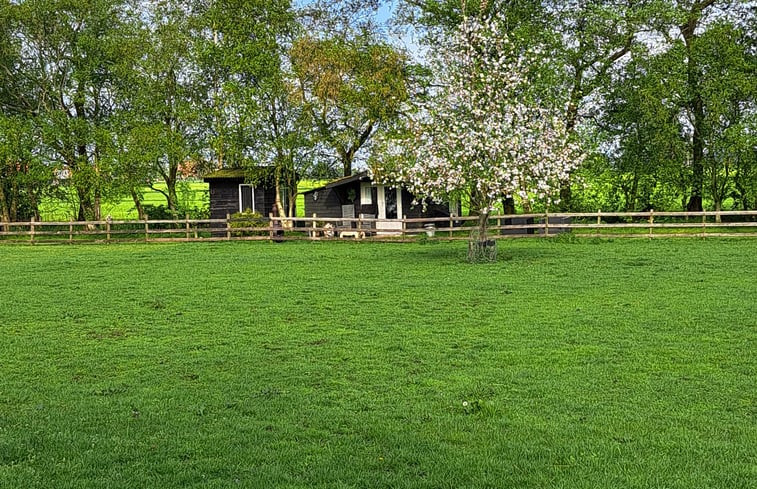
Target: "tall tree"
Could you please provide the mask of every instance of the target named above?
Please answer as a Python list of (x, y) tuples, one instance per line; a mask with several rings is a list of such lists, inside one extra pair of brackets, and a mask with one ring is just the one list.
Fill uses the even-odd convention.
[(706, 89), (708, 67), (707, 46), (708, 42), (706, 34), (718, 21), (733, 24), (749, 19), (754, 22), (754, 8), (749, 8), (749, 2), (736, 0), (666, 0), (651, 23), (664, 43), (664, 48), (672, 52), (679, 50), (683, 53), (683, 62), (680, 68), (685, 75), (685, 91), (681, 93), (681, 107), (686, 119), (691, 145), (690, 159), (691, 171), (690, 194), (686, 207), (690, 211), (701, 211), (703, 207), (707, 158), (708, 118), (708, 105)]
[[(740, 2), (710, 0), (705, 1), (670, 1), (657, 4), (655, 12), (648, 20), (650, 32), (644, 40), (646, 47), (634, 53), (634, 62), (616, 78), (609, 97), (632, 109), (621, 117), (626, 125), (634, 125), (648, 148), (660, 155), (671, 155), (667, 149), (659, 150), (647, 143), (667, 138), (666, 148), (680, 148), (681, 139), (686, 149), (678, 160), (678, 177), (673, 179), (687, 210), (702, 211), (704, 197), (709, 196), (718, 210), (730, 190), (735, 166), (748, 160), (749, 149), (741, 145), (749, 138), (737, 137), (748, 134), (748, 118), (754, 111), (754, 57), (749, 55), (750, 47), (742, 29), (738, 27), (742, 19), (754, 19), (754, 13), (743, 9)], [(635, 162), (637, 169), (658, 158), (649, 155), (643, 162), (640, 155), (629, 152), (623, 159)], [(619, 135), (620, 139), (628, 142), (632, 132)], [(624, 152), (629, 150), (638, 145), (623, 145)], [(667, 113), (662, 119), (648, 115)], [(646, 115), (638, 114), (638, 110), (646, 110)]]
[[(135, 64), (122, 76), (131, 81), (125, 94), (125, 110), (121, 122), (125, 131), (118, 152), (128, 148), (139, 153), (140, 158), (124, 158), (124, 164), (134, 170), (134, 164), (140, 161), (146, 166), (145, 171), (136, 173), (146, 177), (141, 183), (149, 183), (152, 189), (164, 195), (169, 211), (175, 213), (179, 210), (177, 190), (180, 166), (198, 154), (200, 141), (200, 106), (206, 95), (201, 88), (196, 60), (196, 39), (191, 28), (194, 18), (184, 3), (173, 0), (160, 0), (142, 10), (144, 22), (138, 41), (133, 47), (139, 51)], [(133, 185), (129, 191), (135, 200), (139, 197), (137, 187)]]
[(323, 38), (304, 36), (295, 42), (291, 51), (291, 63), (297, 81), (299, 95), (312, 121), (321, 142), (333, 152), (344, 176), (351, 176), (355, 160), (381, 126), (398, 117), (408, 99), (410, 81), (407, 57), (392, 46), (375, 40), (368, 34), (350, 38), (341, 37)]
[(739, 171), (748, 168), (753, 161), (755, 149), (755, 139), (751, 125), (757, 116), (757, 66), (754, 53), (749, 52), (751, 46), (744, 32), (731, 22), (722, 21), (713, 23), (699, 38), (700, 64), (704, 67), (701, 76), (701, 90), (704, 108), (704, 171), (710, 198), (716, 211), (720, 211), (726, 198), (734, 194), (742, 205), (748, 205), (750, 199), (738, 186)]
[(76, 215), (78, 219), (100, 218), (100, 205), (104, 193), (108, 191), (108, 178), (101, 172), (102, 142), (115, 107), (115, 95), (121, 88), (113, 67), (126, 61), (121, 28), (126, 21), (129, 7), (125, 0), (26, 0), (18, 3), (18, 14), (20, 34), (24, 41), (23, 64), (28, 79), (33, 80), (43, 138), (48, 155), (68, 171), (78, 201)]
[(552, 201), (560, 184), (584, 158), (578, 146), (570, 142), (567, 129), (559, 113), (550, 107), (540, 106), (531, 89), (536, 57), (535, 51), (523, 51), (509, 40), (504, 28), (505, 19), (495, 14), (487, 18), (466, 18), (450, 41), (436, 50), (435, 62), (439, 76), (439, 90), (420, 111), (405, 140), (398, 141), (394, 147), (398, 157), (379, 162), (374, 170), (375, 179), (403, 184), (418, 197), (437, 200), (467, 197), (473, 210), (479, 214), (479, 240), (486, 241), (488, 217), (501, 198), (516, 194), (527, 203), (533, 200)]
[(256, 137), (250, 130), (260, 116), (260, 98), (264, 81), (278, 75), (280, 69), (279, 42), (281, 36), (292, 28), (294, 19), (289, 0), (219, 0), (206, 4), (199, 12), (200, 23), (197, 27), (199, 34), (203, 36), (200, 53), (200, 68), (206, 75), (209, 96), (206, 109), (210, 131), (208, 135), (213, 159), (216, 167), (240, 167), (251, 155), (251, 150), (257, 143)]
[[(402, 19), (419, 24), (427, 40), (433, 44), (467, 15), (477, 15), (498, 12), (506, 18), (504, 28), (512, 41), (525, 49), (535, 45), (542, 45), (541, 62), (541, 75), (533, 81), (540, 89), (542, 103), (561, 108), (563, 120), (569, 132), (581, 135), (592, 132), (594, 124), (592, 117), (600, 106), (599, 90), (608, 85), (614, 73), (621, 69), (637, 41), (637, 36), (646, 26), (645, 21), (653, 11), (648, 0), (634, 1), (606, 2), (593, 0), (559, 1), (448, 0), (405, 0)], [(566, 182), (561, 190), (561, 207), (568, 209), (571, 205), (571, 186)]]

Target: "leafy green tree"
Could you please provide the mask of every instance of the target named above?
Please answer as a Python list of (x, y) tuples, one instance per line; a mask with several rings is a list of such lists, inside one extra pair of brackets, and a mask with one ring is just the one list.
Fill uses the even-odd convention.
[[(671, 69), (678, 70), (685, 74), (685, 82), (678, 94), (686, 131), (690, 141), (690, 164), (691, 170), (690, 193), (686, 207), (688, 211), (702, 211), (707, 169), (715, 160), (708, 162), (709, 156), (715, 149), (708, 140), (713, 130), (711, 115), (725, 94), (710, 91), (713, 79), (719, 77), (716, 70), (731, 72), (739, 71), (738, 65), (740, 56), (732, 56), (735, 51), (729, 45), (735, 40), (723, 26), (727, 24), (733, 26), (742, 22), (753, 25), (755, 18), (754, 7), (745, 1), (719, 0), (667, 0), (659, 3), (657, 13), (649, 25), (657, 31), (663, 51), (672, 55), (681, 54), (680, 64), (671, 65)], [(722, 202), (722, 195), (725, 188), (718, 169), (715, 173), (709, 171), (711, 178), (714, 174), (719, 182), (710, 187), (715, 201)], [(712, 48), (723, 43), (731, 55), (718, 59), (719, 55), (713, 56)]]
[(749, 42), (742, 30), (731, 22), (715, 22), (701, 35), (699, 53), (704, 70), (701, 76), (701, 90), (705, 108), (704, 133), (704, 170), (709, 189), (709, 195), (715, 210), (720, 211), (726, 198), (734, 194), (745, 209), (751, 199), (743, 186), (739, 188), (737, 184), (740, 173), (752, 167), (755, 147), (755, 140), (752, 126), (757, 112), (757, 65), (754, 53), (750, 53)]
[(261, 115), (254, 126), (254, 133), (259, 137), (258, 142), (253, 151), (253, 161), (264, 161), (274, 168), (274, 181), (276, 188), (276, 199), (275, 203), (279, 215), (294, 217), (298, 183), (309, 170), (313, 159), (314, 135), (304, 108), (296, 94), (295, 87), (287, 73), (282, 70), (277, 76), (273, 76), (265, 81), (266, 88), (261, 94), (259, 101), (259, 108)]
[(360, 151), (367, 146), (376, 132), (400, 115), (410, 94), (409, 61), (405, 55), (386, 43), (376, 41), (369, 35), (362, 35), (352, 39), (341, 37), (323, 38), (304, 36), (295, 42), (291, 51), (291, 62), (296, 81), (299, 96), (322, 144), (331, 151), (344, 176), (351, 175), (354, 163)]
[[(703, 197), (709, 196), (715, 208), (720, 209), (724, 200), (731, 193), (736, 167), (749, 171), (748, 120), (755, 110), (754, 79), (755, 64), (749, 43), (739, 24), (740, 11), (736, 2), (703, 1), (699, 2), (661, 2), (648, 21), (658, 35), (648, 35), (644, 45), (633, 51), (633, 59), (607, 88), (610, 110), (599, 116), (616, 129), (611, 132), (619, 144), (616, 171), (633, 176), (627, 190), (626, 206), (638, 208), (636, 183), (640, 177), (659, 188), (667, 183), (668, 191), (678, 195), (685, 209), (692, 211), (702, 210)], [(654, 206), (653, 202), (641, 202), (642, 207)], [(619, 179), (619, 187), (624, 188), (623, 179)]]
[(39, 133), (35, 124), (35, 95), (23, 74), (22, 46), (18, 36), (18, 7), (4, 0), (0, 5), (0, 222), (6, 223), (19, 220), (39, 219), (39, 204), (43, 195), (51, 190), (52, 169), (44, 164), (39, 151)]
[(291, 79), (288, 75), (288, 47), (297, 29), (294, 11), (289, 0), (261, 0), (254, 2), (235, 0), (223, 0), (207, 6), (202, 12), (201, 20), (206, 36), (203, 42), (201, 65), (207, 76), (208, 103), (206, 110), (209, 130), (208, 139), (216, 167), (246, 167), (251, 181), (267, 172), (255, 171), (261, 166), (272, 167), (276, 187), (276, 205), (279, 215), (293, 216), (298, 182), (306, 165), (306, 153), (311, 144), (310, 129), (303, 117), (301, 105), (293, 95)]
[(207, 103), (204, 109), (207, 122), (210, 157), (217, 168), (228, 167), (240, 167), (251, 154), (250, 149), (257, 144), (257, 138), (250, 130), (261, 115), (260, 106), (260, 97), (265, 88), (265, 81), (278, 75), (281, 61), (279, 50), (280, 37), (293, 28), (293, 14), (289, 0), (219, 0), (198, 6), (198, 23), (195, 28), (202, 38), (199, 51), (199, 67), (206, 77)]
[(26, 0), (17, 3), (19, 34), (24, 41), (23, 68), (27, 79), (32, 81), (46, 157), (56, 162), (70, 174), (70, 180), (78, 200), (76, 215), (79, 220), (90, 218), (99, 219), (101, 199), (110, 191), (108, 177), (102, 170), (102, 140), (109, 133), (108, 125), (116, 107), (116, 93), (122, 89), (121, 79), (115, 75), (115, 67), (128, 60), (122, 29), (132, 11), (126, 1), (112, 0)]
[[(669, 70), (669, 56), (655, 57), (643, 50), (636, 50), (632, 61), (625, 67), (624, 76), (602, 95), (608, 106), (600, 118), (608, 138), (607, 145), (614, 149), (609, 151), (615, 191), (620, 195), (619, 202), (622, 211), (629, 211), (666, 207), (669, 202), (661, 202), (658, 198), (665, 189), (675, 188), (685, 204), (686, 189), (689, 181), (687, 161), (688, 145), (683, 133), (680, 120), (680, 108), (676, 102), (678, 89), (685, 83), (683, 74), (676, 70)], [(684, 184), (682, 188), (675, 184)]]
[[(177, 192), (180, 166), (190, 160), (197, 160), (201, 141), (199, 126), (201, 122), (200, 109), (206, 94), (202, 88), (195, 58), (197, 47), (191, 26), (194, 19), (192, 13), (184, 7), (184, 3), (173, 0), (161, 0), (142, 10), (144, 22), (137, 42), (133, 43), (135, 66), (123, 74), (123, 78), (130, 81), (124, 95), (124, 109), (120, 115), (120, 139), (115, 157), (124, 166), (121, 177), (139, 210), (141, 206), (139, 188), (146, 183), (165, 197), (168, 210), (175, 214), (180, 210)], [(123, 172), (135, 178), (123, 179)], [(165, 187), (154, 185), (158, 182), (164, 183)]]
[(53, 176), (53, 169), (45, 164), (37, 151), (39, 139), (33, 122), (20, 116), (10, 116), (0, 115), (0, 221), (4, 223), (33, 218), (39, 220), (39, 205), (44, 194), (50, 191), (50, 186)]

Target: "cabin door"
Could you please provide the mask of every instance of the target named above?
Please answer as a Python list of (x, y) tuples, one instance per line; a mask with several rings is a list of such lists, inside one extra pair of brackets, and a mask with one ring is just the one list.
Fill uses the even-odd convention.
[(378, 216), (377, 229), (386, 231), (385, 233), (379, 232), (376, 234), (395, 234), (402, 229), (402, 224), (399, 220), (402, 216), (402, 210), (401, 189), (388, 187), (383, 185), (377, 185), (377, 198)]

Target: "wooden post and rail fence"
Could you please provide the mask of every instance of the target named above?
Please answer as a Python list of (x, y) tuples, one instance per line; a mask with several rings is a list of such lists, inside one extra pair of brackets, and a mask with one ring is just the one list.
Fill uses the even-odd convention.
[[(170, 242), (252, 240), (354, 240), (365, 241), (470, 240), (470, 231), (478, 225), (478, 216), (423, 218), (406, 218), (391, 220), (368, 218), (362, 215), (355, 218), (326, 218), (314, 216), (290, 218), (273, 216), (253, 222), (247, 218), (203, 219), (149, 220), (52, 221), (0, 222), (0, 243), (50, 244), (59, 243)], [(685, 212), (637, 212), (627, 213), (599, 211), (595, 213), (541, 213), (491, 216), (489, 222), (489, 239), (548, 238), (570, 233), (577, 237), (608, 238), (739, 237), (757, 237), (757, 211)]]

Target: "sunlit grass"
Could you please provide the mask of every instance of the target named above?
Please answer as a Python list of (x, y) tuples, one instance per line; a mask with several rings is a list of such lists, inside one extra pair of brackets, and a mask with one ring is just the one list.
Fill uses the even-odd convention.
[(753, 240), (682, 240), (666, 241), (524, 241), (500, 243), (500, 262), (487, 265), (466, 264), (464, 243), (392, 244), (340, 243), (218, 243), (48, 247), (6, 246), (0, 249), (0, 332), (0, 488), (266, 487), (372, 487), (421, 488), (532, 487), (746, 488), (755, 481), (757, 338), (757, 246)]

